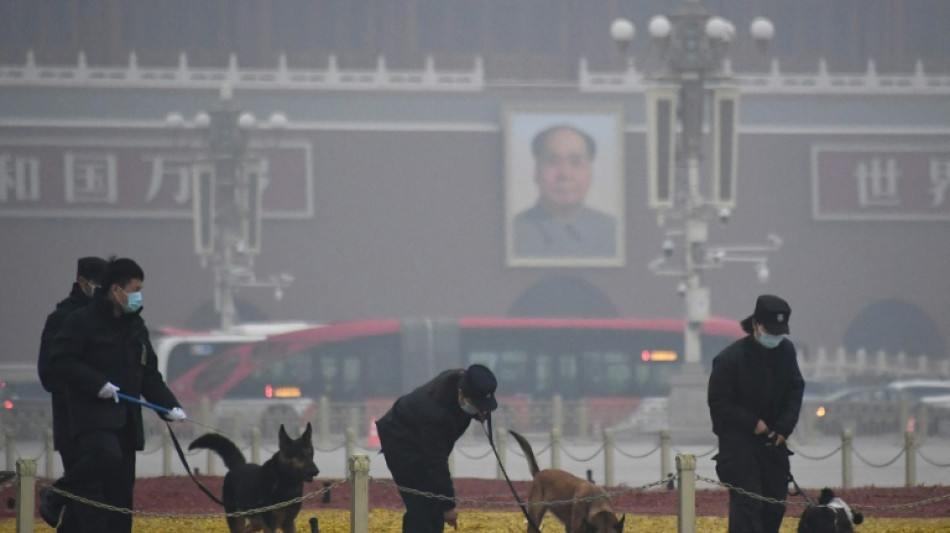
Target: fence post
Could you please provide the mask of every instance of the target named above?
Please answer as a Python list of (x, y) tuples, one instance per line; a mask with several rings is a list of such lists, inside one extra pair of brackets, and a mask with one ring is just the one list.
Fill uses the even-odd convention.
[(369, 505), (368, 488), (370, 465), (370, 460), (368, 456), (364, 455), (354, 455), (349, 457), (349, 463), (348, 468), (352, 480), (351, 523), (350, 533), (368, 533), (368, 509)]
[(694, 455), (690, 454), (678, 454), (676, 457), (676, 464), (678, 476), (678, 533), (695, 533), (695, 479), (696, 459)]
[(851, 488), (852, 484), (852, 434), (850, 430), (844, 429), (841, 434), (842, 468), (842, 488), (846, 490)]
[(551, 469), (560, 469), (560, 442), (561, 432), (560, 427), (556, 426), (551, 429)]
[(905, 472), (905, 487), (912, 487), (916, 486), (916, 454), (915, 431), (904, 431)]
[(172, 455), (172, 441), (170, 435), (170, 429), (162, 432), (162, 468), (163, 476), (167, 477), (171, 475)]
[(564, 427), (563, 422), (564, 422), (563, 411), (563, 398), (559, 395), (554, 395), (552, 399), (552, 427), (559, 428)]
[(11, 432), (4, 430), (5, 456), (5, 466), (7, 470), (12, 470), (15, 466), (15, 443)]
[(350, 458), (354, 456), (355, 450), (356, 430), (352, 427), (347, 427), (344, 432), (345, 439), (344, 446), (345, 460), (346, 466), (348, 469), (350, 462)]
[(671, 467), (671, 436), (669, 431), (664, 429), (660, 431), (660, 479), (665, 478), (672, 472)]
[(590, 437), (588, 417), (588, 411), (586, 403), (582, 400), (578, 401), (577, 414), (577, 434), (579, 438), (586, 441)]
[(251, 430), (251, 462), (256, 464), (260, 464), (260, 460), (261, 442), (262, 437), (260, 428), (255, 426)]
[(16, 533), (34, 533), (34, 522), (36, 471), (36, 459), (21, 459), (16, 461), (17, 483), (16, 514)]
[(45, 454), (44, 463), (45, 475), (47, 478), (55, 480), (57, 476), (55, 474), (55, 465), (54, 461), (55, 455), (53, 437), (53, 432), (51, 428), (47, 428), (44, 433)]
[(504, 479), (504, 474), (503, 467), (506, 466), (506, 460), (507, 440), (508, 434), (507, 430), (502, 427), (497, 429), (496, 448), (498, 455), (498, 464), (496, 467), (496, 479), (500, 480)]
[(603, 434), (604, 448), (605, 458), (604, 456), (605, 465), (605, 486), (610, 487), (614, 486), (614, 451), (612, 430), (608, 428), (604, 428), (602, 432)]
[(318, 443), (319, 441), (324, 448), (329, 445), (331, 415), (330, 402), (328, 397), (324, 395), (319, 397), (318, 402), (318, 417), (316, 421), (318, 437)]

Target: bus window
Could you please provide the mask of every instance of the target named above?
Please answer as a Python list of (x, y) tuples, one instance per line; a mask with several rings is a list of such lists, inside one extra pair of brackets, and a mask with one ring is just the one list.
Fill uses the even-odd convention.
[(351, 356), (343, 359), (342, 371), (341, 375), (342, 379), (341, 388), (341, 398), (349, 400), (354, 400), (362, 397), (361, 374), (361, 358), (357, 356)]
[(198, 343), (187, 341), (176, 344), (168, 354), (166, 367), (163, 371), (166, 382), (171, 382), (179, 378), (197, 365), (206, 361), (217, 354), (229, 349), (238, 343)]

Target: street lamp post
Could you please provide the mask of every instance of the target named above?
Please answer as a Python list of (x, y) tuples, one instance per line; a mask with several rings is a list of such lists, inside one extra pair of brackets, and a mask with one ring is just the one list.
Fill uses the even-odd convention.
[(240, 322), (233, 295), (242, 287), (261, 287), (274, 289), (275, 298), (280, 299), (293, 280), (291, 275), (284, 273), (261, 279), (257, 278), (253, 269), (254, 258), (261, 250), (262, 196), (268, 180), (268, 159), (249, 150), (249, 134), (256, 130), (277, 132), (286, 127), (288, 121), (284, 113), (274, 112), (266, 122), (258, 123), (253, 115), (234, 106), (230, 86), (223, 85), (217, 106), (209, 112), (199, 112), (192, 121), (186, 121), (180, 113), (170, 113), (166, 118), (167, 125), (177, 130), (192, 129), (200, 133), (203, 153), (192, 165), (192, 198), (194, 209), (194, 233), (195, 249), (204, 266), (212, 265), (215, 277), (214, 304), (220, 319), (220, 329), (227, 330)]
[[(765, 282), (768, 276), (766, 253), (779, 249), (782, 239), (770, 234), (766, 244), (747, 246), (708, 246), (708, 219), (717, 215), (722, 222), (727, 221), (735, 204), (736, 181), (738, 89), (724, 64), (726, 49), (737, 33), (732, 23), (707, 11), (698, 0), (686, 0), (680, 8), (668, 16), (656, 15), (649, 21), (648, 31), (661, 55), (661, 66), (649, 74), (647, 91), (649, 205), (657, 211), (660, 225), (665, 227), (670, 220), (675, 227), (666, 230), (662, 256), (649, 263), (652, 273), (678, 277), (677, 292), (685, 299), (684, 362), (681, 373), (671, 379), (669, 424), (671, 430), (688, 434), (710, 434), (705, 395), (707, 378), (702, 363), (702, 324), (710, 315), (710, 291), (702, 282), (702, 272), (729, 262), (750, 262), (756, 265), (759, 280)], [(627, 19), (617, 19), (611, 26), (611, 36), (625, 50), (635, 35), (634, 25)], [(750, 32), (761, 48), (774, 36), (774, 26), (766, 18), (758, 17), (751, 23)], [(704, 153), (709, 154), (708, 180), (702, 180)], [(682, 238), (682, 249), (677, 262), (674, 238)], [(710, 130), (709, 140), (704, 133), (704, 125)]]

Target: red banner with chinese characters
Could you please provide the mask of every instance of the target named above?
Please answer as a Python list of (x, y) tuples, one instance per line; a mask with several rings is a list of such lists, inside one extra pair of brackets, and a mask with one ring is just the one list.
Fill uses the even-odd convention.
[[(37, 140), (0, 144), (0, 217), (45, 217), (192, 218), (192, 168), (202, 162), (203, 153), (197, 149), (156, 147), (127, 141), (85, 139), (75, 143)], [(264, 218), (310, 218), (313, 214), (311, 145), (306, 142), (286, 142), (277, 147), (255, 150), (249, 156), (266, 168), (262, 201)]]
[(846, 145), (813, 145), (812, 150), (812, 174), (813, 216), (820, 220), (950, 220), (950, 146), (942, 147), (860, 144)]

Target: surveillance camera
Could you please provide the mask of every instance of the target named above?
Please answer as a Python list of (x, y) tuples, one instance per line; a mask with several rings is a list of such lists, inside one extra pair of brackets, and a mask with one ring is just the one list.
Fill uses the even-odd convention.
[(782, 238), (778, 234), (771, 233), (767, 235), (767, 239), (770, 245), (775, 248), (779, 248), (782, 246), (783, 242)]
[(666, 238), (662, 245), (663, 255), (668, 258), (672, 256), (674, 251), (674, 244), (672, 240)]
[(687, 287), (686, 283), (681, 281), (677, 286), (677, 291), (680, 296), (683, 297), (685, 296), (687, 291)]
[(722, 207), (718, 212), (718, 217), (721, 223), (725, 224), (730, 220), (731, 216), (731, 210), (726, 207)]

